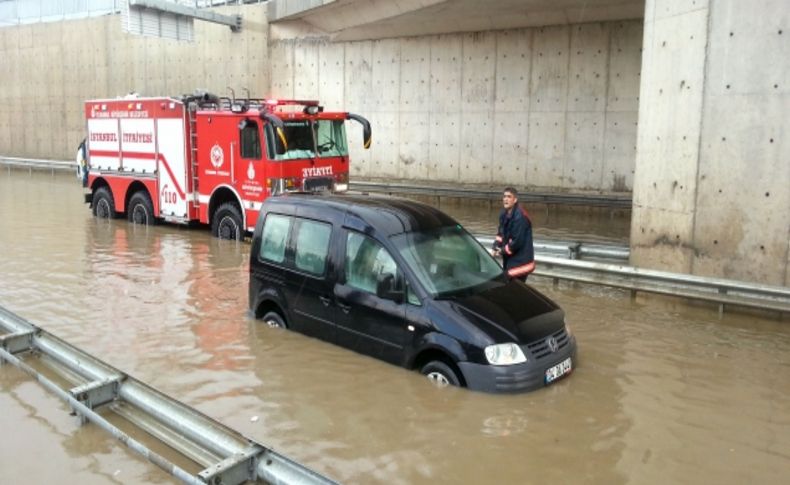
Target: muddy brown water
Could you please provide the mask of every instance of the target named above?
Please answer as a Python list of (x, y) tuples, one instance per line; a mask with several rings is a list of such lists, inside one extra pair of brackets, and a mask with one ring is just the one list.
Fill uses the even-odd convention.
[[(134, 227), (123, 221), (95, 221), (81, 201), (81, 190), (72, 176), (0, 171), (0, 305), (155, 387), (288, 456), (343, 483), (718, 483), (786, 483), (790, 474), (790, 326), (786, 322), (739, 314), (727, 314), (720, 320), (714, 308), (689, 305), (672, 299), (639, 298), (633, 302), (625, 292), (598, 287), (563, 284), (554, 289), (549, 281), (536, 279), (531, 283), (563, 305), (579, 344), (578, 366), (570, 377), (538, 392), (513, 396), (486, 395), (458, 389), (436, 389), (418, 375), (295, 333), (265, 327), (247, 315), (248, 245), (216, 241), (205, 231), (168, 226)], [(171, 483), (175, 480), (136, 456), (93, 425), (79, 427), (61, 402), (11, 365), (0, 368), (0, 483)], [(579, 216), (559, 222), (550, 216), (536, 222), (539, 237), (573, 237), (596, 228), (601, 240), (617, 242), (627, 237), (627, 223)], [(472, 229), (489, 230), (496, 208), (462, 209), (455, 213)]]

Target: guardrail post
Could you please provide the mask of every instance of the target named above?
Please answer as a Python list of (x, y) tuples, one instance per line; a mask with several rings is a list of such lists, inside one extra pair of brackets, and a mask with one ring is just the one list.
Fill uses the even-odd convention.
[(199, 472), (198, 477), (208, 484), (213, 485), (238, 485), (250, 481), (254, 481), (258, 478), (256, 469), (258, 460), (265, 450), (257, 446), (253, 446), (241, 453), (231, 456), (220, 462)]
[[(718, 316), (720, 320), (723, 318), (724, 308), (725, 310), (725, 305), (724, 303), (720, 303), (718, 307)], [(727, 290), (724, 288), (719, 288), (718, 291), (719, 294), (727, 294)]]
[[(104, 404), (115, 401), (118, 397), (118, 392), (122, 378), (121, 376), (115, 376), (99, 381), (94, 381), (72, 388), (69, 392), (70, 395), (87, 407), (92, 410)], [(72, 415), (77, 415), (81, 426), (87, 423), (87, 417), (72, 407)]]
[[(26, 332), (14, 333), (0, 336), (0, 347), (13, 355), (25, 351), (32, 350), (33, 346), (33, 340), (34, 332), (32, 331)], [(0, 366), (5, 362), (0, 356)]]
[(580, 259), (580, 251), (582, 244), (578, 242), (568, 247), (569, 252), (568, 255), (568, 259), (574, 260), (579, 259)]

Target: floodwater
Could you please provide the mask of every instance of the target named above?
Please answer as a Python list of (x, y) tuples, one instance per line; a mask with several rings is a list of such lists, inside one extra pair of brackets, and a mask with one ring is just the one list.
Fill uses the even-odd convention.
[[(599, 287), (562, 284), (556, 290), (547, 279), (530, 282), (562, 305), (579, 343), (578, 367), (570, 377), (538, 392), (512, 396), (487, 395), (458, 389), (435, 389), (422, 376), (295, 333), (266, 327), (247, 316), (248, 245), (214, 240), (203, 230), (171, 226), (133, 227), (122, 221), (97, 221), (81, 201), (81, 190), (74, 177), (3, 170), (0, 174), (0, 304), (86, 351), (274, 449), (344, 483), (536, 483), (653, 484), (676, 483), (786, 483), (790, 472), (790, 326), (786, 322), (728, 312), (720, 321), (714, 307), (688, 305), (673, 299), (642, 298), (632, 301), (627, 293)], [(11, 365), (0, 367), (0, 474), (4, 483), (173, 483), (173, 479), (130, 452), (92, 424), (80, 428), (61, 402)], [(586, 227), (599, 227), (604, 240), (623, 242), (628, 224), (604, 217)], [(577, 235), (580, 231), (560, 227), (551, 216), (536, 222), (538, 236)]]

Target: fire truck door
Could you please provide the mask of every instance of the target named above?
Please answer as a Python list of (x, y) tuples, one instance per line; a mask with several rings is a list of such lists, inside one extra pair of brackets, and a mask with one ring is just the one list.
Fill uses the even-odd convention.
[(264, 172), (262, 162), (261, 130), (258, 123), (252, 120), (244, 120), (240, 125), (239, 141), (240, 155), (240, 163), (235, 175), (235, 183), (244, 201), (245, 209), (251, 209), (248, 213), (248, 225), (254, 225), (254, 221), (257, 217), (257, 211), (264, 196)]
[(190, 185), (188, 182), (187, 173), (184, 121), (179, 118), (157, 120), (158, 157), (159, 205), (161, 217), (169, 217), (184, 218), (188, 216), (188, 205)]

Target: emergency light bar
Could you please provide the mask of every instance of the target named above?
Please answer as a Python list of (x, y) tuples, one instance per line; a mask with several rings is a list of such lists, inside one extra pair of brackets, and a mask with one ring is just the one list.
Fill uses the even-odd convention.
[(264, 104), (275, 106), (291, 105), (312, 106), (319, 106), (317, 100), (299, 100), (277, 99), (266, 99)]

